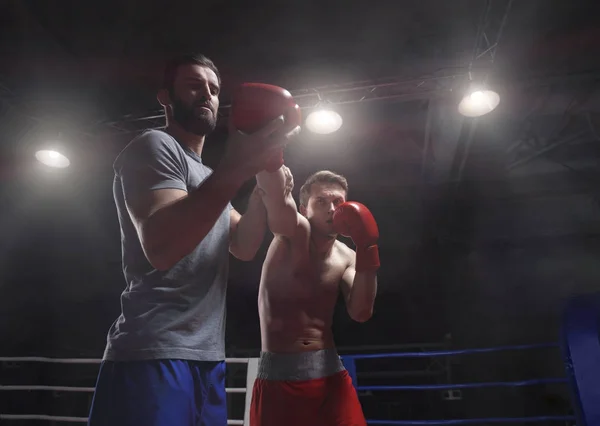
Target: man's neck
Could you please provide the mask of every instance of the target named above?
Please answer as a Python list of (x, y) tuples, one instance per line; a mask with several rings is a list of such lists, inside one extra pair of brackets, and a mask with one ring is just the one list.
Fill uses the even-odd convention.
[(191, 150), (200, 156), (202, 155), (203, 148), (205, 137), (188, 132), (184, 129), (177, 123), (173, 121), (169, 121), (165, 130), (168, 133), (176, 139), (180, 143), (186, 146)]
[(313, 254), (319, 257), (328, 257), (336, 240), (335, 236), (327, 236), (311, 234), (310, 245), (311, 250)]

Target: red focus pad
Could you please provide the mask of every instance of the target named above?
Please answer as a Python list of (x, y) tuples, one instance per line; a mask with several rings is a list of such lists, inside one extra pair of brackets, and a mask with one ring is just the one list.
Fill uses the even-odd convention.
[(300, 110), (292, 96), (287, 90), (277, 86), (260, 83), (243, 83), (235, 92), (233, 96), (231, 110), (231, 118), (235, 127), (242, 132), (250, 134), (257, 131), (273, 120), (282, 115), (285, 117), (285, 128), (289, 131), (301, 124), (301, 114)]
[[(231, 108), (231, 118), (233, 126), (237, 129), (248, 134), (254, 133), (279, 116), (284, 115), (285, 122), (284, 131), (288, 132), (301, 124), (301, 111), (291, 95), (287, 90), (277, 86), (260, 83), (243, 83), (234, 93)], [(266, 170), (272, 172), (278, 170), (283, 164), (283, 149), (269, 163)]]

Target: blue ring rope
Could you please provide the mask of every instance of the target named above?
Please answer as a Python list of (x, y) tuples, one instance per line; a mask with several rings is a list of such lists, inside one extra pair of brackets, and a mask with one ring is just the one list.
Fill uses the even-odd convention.
[(487, 348), (456, 350), (441, 351), (421, 352), (380, 353), (374, 354), (345, 354), (341, 356), (345, 358), (358, 359), (398, 358), (431, 357), (457, 355), (487, 353), (500, 351), (517, 350), (560, 347), (557, 343), (548, 343), (546, 344), (522, 345), (506, 346)]
[(367, 424), (372, 425), (395, 425), (410, 426), (433, 425), (455, 425), (474, 424), (497, 423), (528, 423), (554, 421), (571, 421), (575, 420), (575, 416), (539, 416), (535, 417), (503, 418), (462, 419), (442, 420), (366, 420)]
[(419, 385), (378, 386), (359, 386), (355, 389), (359, 391), (381, 391), (404, 390), (443, 390), (468, 388), (491, 387), (511, 387), (528, 386), (540, 384), (563, 383), (568, 383), (568, 378), (548, 378), (546, 379), (537, 379), (509, 382), (492, 382), (474, 383), (452, 384)]

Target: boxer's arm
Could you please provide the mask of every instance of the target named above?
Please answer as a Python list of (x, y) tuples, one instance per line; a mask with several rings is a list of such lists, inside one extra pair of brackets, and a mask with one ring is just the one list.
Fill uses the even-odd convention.
[(377, 291), (377, 275), (376, 271), (365, 271), (357, 272), (355, 269), (355, 261), (354, 257), (352, 261), (346, 269), (342, 277), (341, 290), (345, 300), (347, 310), (350, 317), (357, 322), (365, 322), (371, 318)]
[(120, 183), (127, 208), (144, 252), (150, 264), (157, 270), (167, 270), (195, 249), (213, 227), (216, 221), (244, 181), (231, 170), (217, 169), (196, 189), (188, 193), (184, 162), (172, 141), (156, 132), (144, 135), (129, 145), (120, 155), (115, 164), (115, 174)]
[(288, 237), (292, 237), (297, 229), (299, 217), (296, 204), (291, 193), (293, 186), (293, 177), (287, 167), (283, 166), (275, 172), (271, 173), (263, 171), (256, 175), (258, 185), (264, 192), (262, 199), (267, 211), (267, 216), (268, 226), (273, 234)]
[(379, 253), (377, 242), (379, 235), (378, 227), (373, 216), (366, 206), (357, 202), (346, 202), (337, 207), (333, 215), (333, 225), (337, 232), (342, 235), (350, 236), (356, 247), (356, 252), (352, 251), (349, 264), (342, 278), (342, 290), (346, 298), (347, 309), (351, 317), (358, 322), (364, 322), (372, 316), (374, 302), (377, 290), (377, 277), (376, 273), (380, 266)]
[(254, 258), (264, 238), (267, 226), (267, 217), (265, 207), (261, 199), (260, 189), (256, 186), (250, 197), (247, 209), (245, 213), (241, 216), (235, 209), (231, 209), (230, 222), (230, 253), (240, 260), (249, 261)]

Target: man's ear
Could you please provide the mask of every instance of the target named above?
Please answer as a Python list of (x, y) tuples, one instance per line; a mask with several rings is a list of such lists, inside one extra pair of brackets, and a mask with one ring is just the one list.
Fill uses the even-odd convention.
[(304, 205), (300, 205), (299, 210), (302, 215), (306, 217), (306, 212), (307, 214), (306, 207)]
[(157, 99), (160, 104), (164, 107), (166, 108), (170, 106), (171, 105), (171, 101), (169, 91), (166, 89), (160, 89), (157, 94)]

